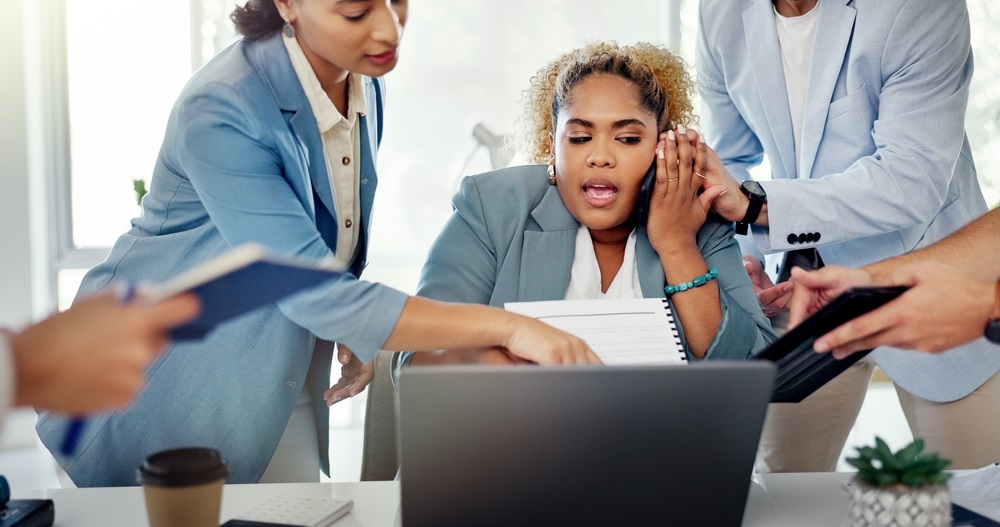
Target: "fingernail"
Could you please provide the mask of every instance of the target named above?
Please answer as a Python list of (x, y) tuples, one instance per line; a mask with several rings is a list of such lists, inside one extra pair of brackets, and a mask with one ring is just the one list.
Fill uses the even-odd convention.
[(345, 354), (339, 356), (339, 360), (341, 364), (346, 365), (350, 362), (350, 356)]
[(706, 142), (704, 138), (704, 135), (699, 135), (699, 143), (703, 144), (707, 143)]
[(814, 342), (813, 347), (815, 351), (820, 353), (825, 352), (829, 350), (829, 345), (824, 340), (818, 340)]
[(665, 157), (664, 151), (662, 149), (658, 149), (656, 153), (657, 157), (660, 159), (664, 159)]
[(678, 125), (677, 130), (678, 134), (685, 134), (685, 136), (687, 131), (686, 128), (682, 125)]
[(719, 196), (721, 196), (725, 194), (728, 190), (729, 189), (724, 189), (723, 191), (719, 193)]
[(669, 130), (667, 133), (667, 136), (670, 141), (675, 141), (675, 136), (673, 130)]
[(326, 400), (327, 405), (330, 406), (339, 402), (345, 398), (343, 397), (335, 397)]

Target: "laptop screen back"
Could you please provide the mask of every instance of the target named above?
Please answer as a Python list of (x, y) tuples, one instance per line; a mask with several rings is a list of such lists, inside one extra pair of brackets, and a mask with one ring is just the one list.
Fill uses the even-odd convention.
[(402, 518), (406, 527), (549, 525), (739, 525), (746, 500), (754, 458), (773, 383), (774, 367), (764, 362), (723, 362), (688, 365), (645, 367), (410, 367), (400, 376), (400, 415)]

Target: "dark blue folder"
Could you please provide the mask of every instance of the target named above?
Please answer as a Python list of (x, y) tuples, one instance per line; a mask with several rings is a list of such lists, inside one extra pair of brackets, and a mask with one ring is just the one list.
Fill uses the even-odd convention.
[(171, 338), (177, 340), (194, 340), (203, 338), (214, 328), (224, 322), (307, 289), (319, 286), (345, 274), (327, 263), (269, 255), (263, 247), (251, 244), (235, 248), (214, 259), (204, 263), (151, 292), (146, 299), (153, 302), (185, 292), (194, 293), (201, 302), (201, 311), (197, 318), (170, 331)]

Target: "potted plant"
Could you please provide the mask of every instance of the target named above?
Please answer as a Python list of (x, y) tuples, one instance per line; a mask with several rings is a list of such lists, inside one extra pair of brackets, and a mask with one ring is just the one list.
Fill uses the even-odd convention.
[(951, 500), (946, 482), (952, 476), (944, 470), (951, 460), (940, 458), (937, 453), (921, 454), (925, 443), (919, 438), (894, 454), (881, 438), (876, 437), (874, 447), (869, 446), (857, 448), (858, 456), (845, 460), (859, 471), (849, 488), (849, 517), (851, 526), (856, 527), (924, 526), (929, 527), (946, 527), (951, 525)]

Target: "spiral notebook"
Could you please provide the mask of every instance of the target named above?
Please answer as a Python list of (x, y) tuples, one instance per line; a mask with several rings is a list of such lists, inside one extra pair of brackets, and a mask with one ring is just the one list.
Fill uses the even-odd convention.
[(682, 345), (674, 316), (667, 299), (658, 298), (632, 299), (566, 300), (529, 302), (509, 302), (504, 305), (506, 310), (534, 318), (583, 339), (607, 365), (646, 365), (687, 363), (687, 358)]

